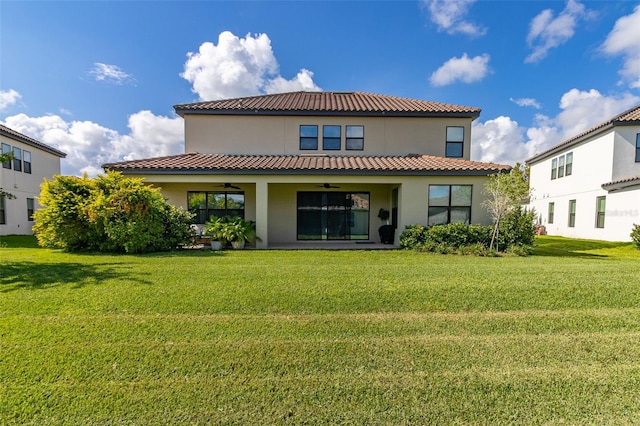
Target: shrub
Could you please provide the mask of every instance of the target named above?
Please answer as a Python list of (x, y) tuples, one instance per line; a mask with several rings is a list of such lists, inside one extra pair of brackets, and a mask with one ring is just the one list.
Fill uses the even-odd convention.
[(633, 241), (636, 248), (640, 249), (640, 225), (634, 223), (632, 231), (630, 235)]
[(191, 214), (168, 204), (157, 188), (150, 187), (142, 183), (142, 179), (125, 178), (119, 173), (110, 172), (94, 179), (63, 176), (55, 176), (52, 181), (44, 182), (39, 200), (43, 208), (36, 212), (34, 229), (40, 245), (47, 247), (62, 248), (69, 251), (94, 250), (105, 252), (116, 252), (139, 253), (171, 250), (188, 241)]
[(498, 247), (503, 250), (507, 250), (513, 246), (533, 246), (536, 231), (535, 226), (535, 210), (527, 211), (524, 207), (519, 207), (512, 210), (505, 215), (499, 226)]
[[(452, 223), (445, 225), (436, 225), (432, 226), (412, 225), (407, 227), (400, 237), (400, 248), (411, 249), (446, 254), (450, 253), (469, 254), (484, 256), (489, 256), (497, 254), (490, 248), (493, 226), (473, 225), (467, 225), (460, 223)], [(512, 253), (528, 254), (533, 243), (534, 233), (533, 221), (534, 213), (516, 209), (505, 217), (504, 221), (500, 228), (500, 247), (505, 251), (513, 247)]]

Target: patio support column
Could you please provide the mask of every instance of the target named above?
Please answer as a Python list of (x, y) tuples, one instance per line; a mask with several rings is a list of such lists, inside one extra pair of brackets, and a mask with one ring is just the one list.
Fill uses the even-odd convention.
[(256, 233), (259, 238), (256, 242), (256, 247), (260, 249), (264, 249), (268, 248), (268, 182), (259, 179), (256, 183)]

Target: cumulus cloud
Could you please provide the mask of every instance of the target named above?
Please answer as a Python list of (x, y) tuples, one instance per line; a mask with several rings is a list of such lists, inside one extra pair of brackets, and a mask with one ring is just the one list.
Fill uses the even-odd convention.
[(521, 126), (509, 117), (502, 116), (483, 122), (474, 121), (472, 133), (472, 151), (471, 155), (474, 160), (511, 164), (522, 162), (528, 158), (611, 118), (636, 104), (640, 101), (640, 97), (627, 93), (616, 96), (606, 96), (595, 90), (583, 91), (572, 89), (562, 96), (560, 100), (560, 113), (553, 118), (537, 113), (531, 127), (526, 128)]
[(432, 22), (436, 24), (439, 31), (444, 31), (450, 34), (463, 34), (475, 37), (486, 34), (486, 29), (470, 22), (466, 19), (469, 9), (476, 0), (423, 0), (423, 4), (428, 8)]
[(536, 99), (532, 98), (517, 98), (519, 99), (510, 98), (510, 101), (521, 107), (532, 107), (536, 109), (541, 109), (541, 105)]
[(605, 41), (601, 47), (602, 51), (611, 56), (623, 56), (624, 65), (620, 73), (623, 77), (623, 81), (628, 82), (629, 86), (633, 88), (640, 88), (640, 5), (637, 5), (632, 14), (619, 18), (614, 26), (613, 30), (609, 33)]
[(485, 54), (471, 58), (465, 53), (459, 58), (454, 57), (445, 62), (442, 66), (431, 75), (430, 81), (433, 86), (443, 86), (451, 84), (457, 81), (461, 81), (465, 83), (470, 83), (478, 81), (484, 78), (489, 72), (488, 64), (490, 59), (489, 55)]
[(580, 21), (591, 18), (594, 14), (586, 9), (584, 5), (574, 0), (568, 0), (565, 8), (558, 16), (554, 17), (554, 12), (550, 9), (546, 9), (541, 12), (531, 21), (527, 38), (527, 42), (532, 51), (525, 59), (526, 63), (538, 62), (547, 56), (548, 51), (565, 43), (573, 37), (576, 28)]
[(1, 111), (14, 104), (22, 97), (17, 91), (11, 89), (7, 91), (0, 91), (0, 111)]
[(204, 42), (199, 48), (198, 52), (190, 52), (181, 76), (192, 84), (192, 91), (198, 94), (201, 100), (210, 100), (258, 95), (258, 94), (300, 90), (316, 91), (321, 90), (313, 81), (313, 73), (303, 68), (294, 78), (288, 80), (279, 74), (279, 65), (273, 53), (269, 37), (265, 34), (252, 35), (248, 33), (244, 38), (240, 38), (228, 31), (219, 34), (217, 45), (211, 42)]
[(90, 75), (95, 78), (96, 81), (100, 81), (112, 84), (121, 85), (127, 84), (131, 85), (135, 85), (136, 81), (134, 77), (124, 71), (119, 66), (95, 62), (93, 68), (89, 72)]
[(67, 121), (57, 115), (47, 115), (39, 117), (30, 117), (23, 113), (5, 118), (4, 124), (8, 127), (67, 153), (67, 157), (62, 160), (62, 174), (79, 175), (86, 173), (92, 177), (104, 171), (100, 167), (103, 163), (183, 153), (184, 147), (183, 120), (179, 117), (173, 118), (155, 115), (148, 111), (140, 111), (130, 116), (128, 121), (129, 133), (125, 135), (90, 121)]

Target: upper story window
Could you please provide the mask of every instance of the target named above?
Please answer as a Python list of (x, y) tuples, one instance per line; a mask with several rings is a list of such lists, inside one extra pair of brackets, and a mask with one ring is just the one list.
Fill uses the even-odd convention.
[(358, 125), (346, 125), (346, 150), (364, 150), (364, 126)]
[(323, 150), (341, 150), (341, 126), (337, 125), (323, 125)]
[(23, 161), (24, 173), (31, 174), (31, 155), (30, 151), (23, 150)]
[[(8, 154), (12, 152), (12, 150), (11, 146), (5, 143), (3, 143), (1, 144), (2, 150), (2, 154)], [(6, 169), (11, 169), (11, 161), (7, 161), (2, 163), (2, 167)]]
[(639, 132), (636, 136), (636, 147), (635, 162), (640, 162), (640, 134)]
[(565, 158), (564, 156), (560, 156), (558, 159), (558, 178), (560, 178), (564, 177), (565, 165)]
[(13, 167), (15, 171), (21, 171), (22, 169), (22, 152), (21, 148), (13, 147), (13, 152), (14, 156), (13, 163)]
[(318, 125), (300, 125), (300, 150), (318, 150)]
[(572, 152), (565, 154), (556, 158), (552, 159), (551, 166), (551, 180), (568, 176), (572, 175), (573, 156)]
[(446, 157), (463, 157), (464, 139), (464, 127), (458, 126), (452, 126), (446, 128), (446, 146), (445, 153)]

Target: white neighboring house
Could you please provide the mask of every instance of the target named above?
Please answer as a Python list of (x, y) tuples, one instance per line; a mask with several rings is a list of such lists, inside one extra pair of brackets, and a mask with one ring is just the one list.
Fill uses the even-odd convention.
[(33, 233), (32, 228), (33, 224), (32, 215), (39, 207), (37, 199), (40, 193), (40, 186), (45, 178), (51, 178), (55, 175), (60, 173), (60, 159), (66, 157), (66, 154), (58, 150), (0, 124), (0, 137), (2, 153), (14, 152), (14, 160), (2, 164), (0, 168), (0, 186), (6, 192), (11, 194), (17, 198), (0, 197), (0, 235), (7, 235), (18, 234), (29, 235)]
[(539, 223), (545, 226), (549, 235), (612, 241), (630, 241), (633, 224), (640, 224), (640, 104), (619, 115), (526, 160), (530, 168), (530, 182), (534, 192), (529, 205), (537, 210)]

